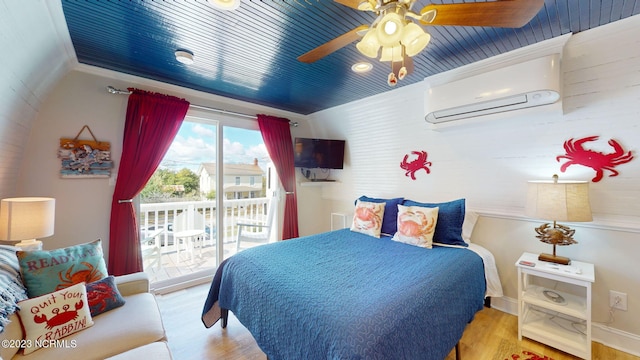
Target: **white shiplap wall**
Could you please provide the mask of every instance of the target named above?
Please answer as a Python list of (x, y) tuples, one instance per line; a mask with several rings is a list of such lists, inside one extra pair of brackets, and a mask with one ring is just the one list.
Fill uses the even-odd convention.
[[(16, 187), (26, 145), (34, 119), (49, 91), (55, 83), (67, 73), (70, 65), (76, 61), (73, 53), (64, 44), (64, 35), (66, 31), (60, 31), (58, 25), (52, 22), (52, 13), (62, 12), (59, 1), (26, 1), (0, 0), (0, 43), (5, 53), (0, 59), (0, 124), (0, 153), (2, 157), (0, 164), (0, 198), (26, 195), (16, 193)], [(48, 195), (41, 193), (32, 193), (27, 195)]]
[[(635, 160), (617, 167), (619, 177), (605, 177), (600, 183), (592, 183), (590, 193), (595, 222), (577, 225), (579, 244), (558, 249), (561, 254), (596, 264), (596, 283), (594, 287), (594, 318), (599, 322), (607, 319), (609, 289), (629, 294), (629, 311), (618, 316), (612, 327), (623, 332), (630, 343), (619, 347), (640, 354), (640, 272), (636, 271), (636, 254), (640, 253), (640, 190), (640, 75), (640, 15), (631, 18), (572, 36), (564, 47), (562, 62), (563, 99), (561, 105), (510, 112), (487, 121), (435, 131), (429, 129), (424, 120), (425, 84), (417, 84), (397, 89), (382, 95), (312, 114), (312, 134), (319, 137), (343, 138), (347, 140), (346, 168), (333, 174), (341, 183), (324, 186), (318, 190), (327, 204), (327, 212), (352, 213), (353, 199), (363, 194), (382, 197), (400, 196), (425, 201), (443, 201), (464, 197), (468, 207), (482, 213), (472, 240), (494, 252), (505, 292), (507, 305), (517, 297), (514, 263), (523, 251), (542, 252), (551, 250), (534, 238), (533, 227), (540, 223), (523, 217), (526, 180), (549, 178), (561, 168), (556, 156), (564, 154), (563, 141), (597, 134), (601, 140), (584, 146), (607, 153), (613, 152), (606, 140), (615, 139), (637, 155)], [(399, 165), (403, 156), (413, 150), (426, 150), (433, 164), (430, 175), (420, 172), (415, 182), (405, 176)], [(590, 168), (573, 165), (560, 178), (590, 180), (595, 174)], [(600, 332), (601, 341), (613, 342)], [(305, 224), (312, 219), (300, 219)], [(318, 227), (310, 231), (326, 230)]]

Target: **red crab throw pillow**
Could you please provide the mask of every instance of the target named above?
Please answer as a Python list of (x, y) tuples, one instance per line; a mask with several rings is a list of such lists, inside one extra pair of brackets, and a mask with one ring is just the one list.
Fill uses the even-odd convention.
[(88, 301), (92, 317), (121, 306), (125, 304), (125, 300), (120, 293), (115, 283), (115, 279), (113, 276), (109, 276), (103, 279), (86, 285)]
[[(85, 284), (81, 283), (55, 292), (18, 302), (20, 309), (18, 313), (25, 332), (24, 345), (24, 356), (44, 346), (48, 347), (53, 342), (72, 334), (85, 329), (93, 325), (93, 321), (88, 306)], [(76, 340), (71, 340), (66, 345), (71, 347)], [(62, 344), (55, 342), (60, 346)]]
[(103, 256), (101, 240), (54, 250), (16, 251), (24, 284), (27, 289), (28, 296), (31, 298), (63, 289), (82, 282), (89, 283), (105, 278), (108, 274)]

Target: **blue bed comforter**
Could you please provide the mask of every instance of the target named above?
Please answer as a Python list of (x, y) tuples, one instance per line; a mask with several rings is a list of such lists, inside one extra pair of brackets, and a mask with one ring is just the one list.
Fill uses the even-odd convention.
[(443, 359), (460, 339), (466, 325), (482, 307), (485, 290), (485, 280), (482, 258), (467, 249), (440, 247), (425, 249), (392, 241), (388, 238), (378, 239), (345, 229), (248, 249), (229, 258), (218, 270), (204, 308), (202, 320), (208, 328), (219, 318), (218, 307), (231, 310), (250, 331), (260, 347), (272, 360), (289, 359)]

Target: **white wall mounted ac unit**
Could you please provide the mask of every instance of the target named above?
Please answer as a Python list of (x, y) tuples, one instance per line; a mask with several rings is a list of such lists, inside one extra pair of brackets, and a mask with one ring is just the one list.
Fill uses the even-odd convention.
[(427, 122), (436, 125), (443, 124), (463, 123), (459, 120), (555, 103), (560, 99), (560, 59), (558, 53), (501, 68), (429, 88), (426, 92), (425, 110), (427, 114), (425, 118)]

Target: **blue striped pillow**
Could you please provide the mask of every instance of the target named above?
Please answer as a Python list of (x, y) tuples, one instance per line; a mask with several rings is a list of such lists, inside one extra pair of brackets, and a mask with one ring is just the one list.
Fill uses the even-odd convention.
[(17, 302), (27, 299), (27, 293), (22, 281), (20, 274), (20, 269), (16, 253), (20, 249), (14, 246), (0, 245), (0, 333), (4, 331), (4, 327), (9, 323), (9, 317), (18, 309)]

